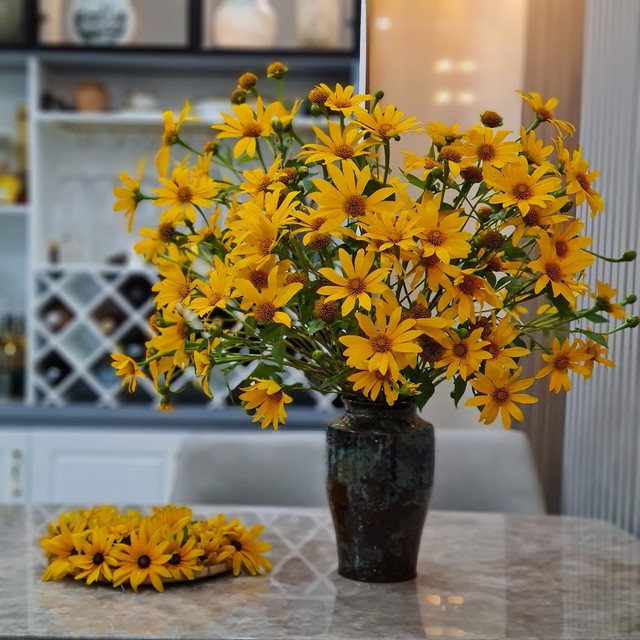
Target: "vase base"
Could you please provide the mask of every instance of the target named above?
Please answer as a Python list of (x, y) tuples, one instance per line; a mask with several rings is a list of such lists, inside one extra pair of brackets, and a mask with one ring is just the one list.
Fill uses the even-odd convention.
[(396, 573), (376, 572), (372, 573), (366, 572), (354, 571), (338, 568), (338, 574), (340, 576), (353, 581), (369, 583), (390, 583), (405, 582), (415, 580), (417, 576), (417, 572), (407, 573), (402, 574)]

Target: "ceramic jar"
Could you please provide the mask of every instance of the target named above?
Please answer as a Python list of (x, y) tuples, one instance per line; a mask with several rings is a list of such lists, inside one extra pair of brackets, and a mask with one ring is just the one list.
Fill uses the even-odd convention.
[(123, 44), (129, 41), (133, 35), (136, 25), (136, 14), (130, 0), (71, 0), (67, 12), (67, 29), (73, 41), (80, 44), (106, 47)]
[(277, 35), (277, 28), (275, 11), (268, 0), (222, 0), (217, 6), (212, 15), (212, 27), (213, 45), (217, 48), (235, 48), (239, 49), (260, 48), (267, 48), (275, 46)]

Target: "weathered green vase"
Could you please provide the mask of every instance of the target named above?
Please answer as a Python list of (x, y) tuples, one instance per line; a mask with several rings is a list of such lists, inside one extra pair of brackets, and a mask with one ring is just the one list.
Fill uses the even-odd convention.
[(345, 402), (347, 413), (327, 427), (327, 494), (336, 532), (339, 574), (350, 579), (367, 582), (397, 582), (415, 578), (419, 548), (433, 483), (435, 446), (433, 426), (420, 418), (414, 403), (389, 406), (363, 402)]

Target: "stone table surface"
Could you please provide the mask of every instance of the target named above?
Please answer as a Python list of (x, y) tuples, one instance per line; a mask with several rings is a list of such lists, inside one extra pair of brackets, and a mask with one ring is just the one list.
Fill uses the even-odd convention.
[(168, 585), (164, 594), (143, 587), (138, 594), (104, 585), (87, 586), (71, 579), (60, 582), (41, 582), (45, 560), (38, 543), (49, 521), (78, 505), (0, 505), (0, 638), (259, 638), (394, 639), (416, 638), (531, 639), (640, 639), (640, 540), (605, 522), (568, 517), (431, 512), (428, 516), (421, 547), (418, 579), (400, 584), (362, 584), (337, 576), (333, 528), (328, 512), (323, 509), (194, 507), (194, 515), (206, 517), (222, 512), (229, 517), (240, 517), (247, 526), (261, 521), (267, 526), (262, 538), (272, 543), (273, 571), (262, 577), (236, 577), (226, 574), (183, 585)]

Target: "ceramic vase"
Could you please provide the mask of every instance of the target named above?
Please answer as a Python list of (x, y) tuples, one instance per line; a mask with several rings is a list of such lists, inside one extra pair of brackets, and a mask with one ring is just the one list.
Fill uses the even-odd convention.
[(212, 33), (215, 47), (244, 49), (255, 48), (267, 48), (272, 47), (276, 44), (277, 28), (275, 12), (268, 0), (222, 0), (216, 8), (212, 16)]
[(85, 45), (106, 47), (125, 44), (132, 38), (136, 25), (136, 14), (130, 0), (71, 0), (67, 12), (67, 28), (71, 37), (74, 42)]
[(391, 406), (362, 402), (346, 402), (346, 414), (327, 427), (327, 493), (336, 533), (339, 574), (350, 579), (367, 582), (395, 582), (416, 578), (419, 547), (433, 484), (435, 447), (433, 426), (420, 418), (414, 403)]

